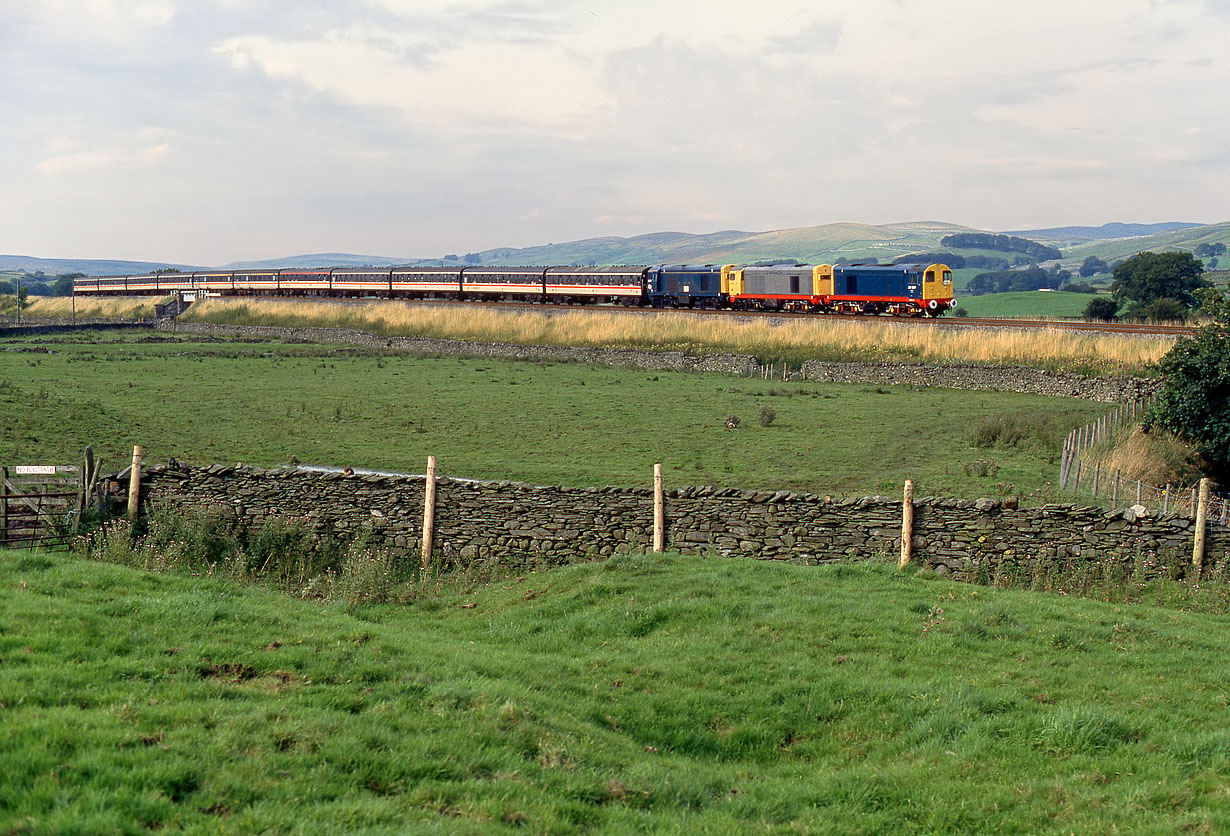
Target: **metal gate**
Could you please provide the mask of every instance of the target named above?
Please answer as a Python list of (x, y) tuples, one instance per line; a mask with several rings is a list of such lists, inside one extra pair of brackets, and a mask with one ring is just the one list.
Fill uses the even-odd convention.
[(82, 492), (80, 468), (74, 466), (24, 465), (12, 467), (0, 467), (0, 547), (17, 548), (39, 546), (65, 546), (76, 527), (76, 516), (79, 512)]

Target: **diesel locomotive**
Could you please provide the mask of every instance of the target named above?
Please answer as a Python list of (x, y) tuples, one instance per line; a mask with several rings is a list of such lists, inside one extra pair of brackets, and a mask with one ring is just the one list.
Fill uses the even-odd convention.
[(937, 316), (953, 306), (952, 270), (942, 263), (883, 265), (779, 265), (775, 266), (681, 265), (598, 267), (406, 267), (386, 269), (303, 269), (178, 272), (75, 279), (74, 292), (82, 296), (183, 294), (188, 298), (215, 296), (308, 296), (354, 298), (443, 299), (483, 301), (528, 301), (552, 304), (616, 304), (662, 308), (698, 308)]

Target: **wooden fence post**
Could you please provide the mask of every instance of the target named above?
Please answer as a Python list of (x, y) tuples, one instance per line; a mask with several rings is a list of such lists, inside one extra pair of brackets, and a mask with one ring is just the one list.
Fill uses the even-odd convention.
[(1115, 469), (1113, 476), (1112, 501), (1112, 508), (1117, 506), (1118, 502), (1120, 483), (1120, 473), (1119, 469)]
[(135, 526), (139, 511), (140, 476), (142, 461), (142, 446), (134, 446), (130, 477), (128, 500), (128, 521)]
[(1209, 496), (1209, 478), (1202, 478), (1199, 483), (1198, 494), (1198, 504), (1196, 512), (1195, 533), (1193, 551), (1193, 565), (1199, 573), (1203, 567), (1205, 547), (1207, 515)]
[(7, 484), (8, 478), (8, 469), (6, 465), (0, 468), (0, 538), (7, 543), (8, 537), (8, 488)]
[(899, 569), (906, 567), (911, 561), (913, 532), (914, 512), (913, 504), (914, 486), (913, 481), (907, 479), (904, 483), (902, 514), (902, 525)]
[(1191, 492), (1190, 507), (1190, 514), (1194, 520), (1197, 510), (1199, 486), (1193, 486)]
[(655, 463), (653, 480), (654, 500), (654, 519), (653, 542), (652, 548), (654, 553), (659, 553), (664, 550), (665, 542), (665, 517), (662, 467), (660, 463)]
[(436, 460), (435, 456), (429, 456), (425, 481), (424, 516), (422, 536), (422, 555), (421, 566), (423, 570), (430, 570), (432, 563), (432, 546), (434, 535), (435, 505), (436, 493)]
[(1078, 457), (1075, 464), (1075, 472), (1074, 474), (1072, 488), (1074, 495), (1078, 492), (1081, 473), (1081, 462)]

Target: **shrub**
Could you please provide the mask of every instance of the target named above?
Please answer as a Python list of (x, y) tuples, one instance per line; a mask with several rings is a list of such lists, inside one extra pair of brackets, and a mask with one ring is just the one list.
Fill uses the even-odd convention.
[(1097, 320), (1110, 322), (1116, 320), (1119, 304), (1114, 299), (1104, 297), (1091, 299), (1083, 312), (1084, 319)]
[(775, 421), (777, 413), (774, 408), (768, 405), (760, 405), (758, 413), (758, 418), (759, 424), (763, 427), (768, 427)]
[(1187, 320), (1188, 311), (1180, 301), (1171, 298), (1163, 297), (1152, 301), (1146, 304), (1135, 304), (1129, 312), (1131, 318), (1141, 321), (1170, 322), (1183, 322)]

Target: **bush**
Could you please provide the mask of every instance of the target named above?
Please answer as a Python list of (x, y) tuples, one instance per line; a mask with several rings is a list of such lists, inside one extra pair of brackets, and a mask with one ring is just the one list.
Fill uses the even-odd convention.
[(1127, 314), (1133, 319), (1140, 321), (1167, 322), (1183, 322), (1187, 320), (1188, 311), (1181, 302), (1171, 298), (1162, 297), (1145, 304), (1134, 305)]
[(1091, 320), (1097, 320), (1109, 322), (1116, 320), (1119, 304), (1113, 299), (1104, 297), (1091, 299), (1087, 305), (1083, 313), (1084, 318)]
[(959, 318), (965, 318), (969, 316), (968, 310), (963, 307), (955, 307), (955, 306), (951, 309), (954, 317)]
[(1061, 290), (1066, 292), (1090, 294), (1096, 293), (1096, 290), (1090, 283), (1081, 281), (1083, 282), (1070, 282), (1062, 286)]
[(763, 427), (767, 427), (771, 425), (776, 418), (776, 410), (772, 407), (768, 405), (760, 405), (758, 413), (758, 418), (759, 424)]

